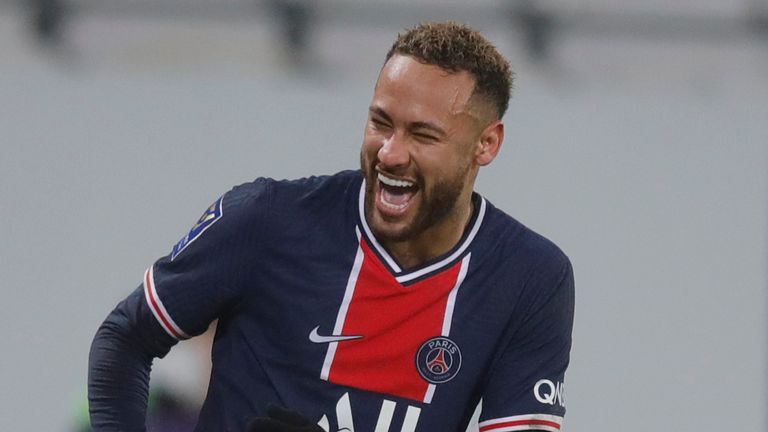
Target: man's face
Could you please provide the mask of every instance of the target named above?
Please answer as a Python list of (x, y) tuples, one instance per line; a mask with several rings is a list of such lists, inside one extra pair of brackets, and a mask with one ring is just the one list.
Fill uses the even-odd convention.
[(429, 229), (443, 224), (458, 223), (458, 205), (468, 205), (478, 167), (475, 161), (481, 129), (480, 115), (473, 111), (470, 101), (474, 89), (475, 79), (467, 72), (449, 73), (436, 66), (425, 65), (408, 56), (394, 55), (383, 67), (376, 85), (369, 112), (361, 154), (361, 166), (367, 182), (365, 201), (366, 217), (374, 233), (380, 240), (397, 242), (412, 240)]

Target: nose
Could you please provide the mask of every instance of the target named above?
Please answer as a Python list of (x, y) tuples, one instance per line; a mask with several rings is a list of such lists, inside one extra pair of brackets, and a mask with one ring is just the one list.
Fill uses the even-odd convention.
[(378, 158), (382, 166), (390, 169), (409, 166), (410, 156), (407, 142), (401, 134), (397, 133), (392, 133), (384, 142), (378, 152)]

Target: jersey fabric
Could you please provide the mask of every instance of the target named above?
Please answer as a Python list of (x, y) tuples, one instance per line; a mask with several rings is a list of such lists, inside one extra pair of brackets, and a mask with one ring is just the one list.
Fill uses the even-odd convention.
[(143, 286), (147, 327), (181, 340), (204, 332), (215, 318), (219, 320), (212, 355), (213, 365), (208, 394), (200, 413), (197, 431), (243, 431), (250, 418), (263, 415), (268, 405), (281, 405), (302, 413), (328, 431), (389, 432), (464, 431), (480, 399), (484, 401), (479, 425), (482, 432), (533, 430), (559, 431), (564, 413), (563, 380), (569, 360), (574, 300), (572, 269), (567, 257), (553, 244), (494, 207), (478, 194), (473, 194), (473, 217), (461, 241), (448, 253), (414, 269), (403, 269), (372, 234), (364, 215), (364, 179), (358, 170), (292, 181), (261, 179), (236, 187), (214, 203), (167, 257), (161, 258), (146, 271)]

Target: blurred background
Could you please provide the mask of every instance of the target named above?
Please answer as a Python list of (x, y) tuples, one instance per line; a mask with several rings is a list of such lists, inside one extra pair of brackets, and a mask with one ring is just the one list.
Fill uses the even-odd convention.
[[(0, 0), (0, 337), (0, 431), (70, 431), (83, 429), (88, 347), (95, 330), (113, 306), (139, 284), (145, 268), (169, 250), (213, 200), (229, 188), (259, 176), (289, 178), (355, 168), (373, 83), (396, 33), (423, 20), (457, 19), (483, 31), (510, 60), (518, 76), (507, 118), (507, 137), (500, 158), (481, 172), (477, 189), (495, 204), (559, 244), (574, 261), (577, 285), (577, 309), (571, 367), (568, 373), (566, 431), (766, 431), (768, 331), (768, 0), (595, 0), (525, 1), (393, 0), (387, 1), (301, 0)], [(153, 382), (194, 410), (206, 386), (206, 339), (180, 344), (153, 372)]]

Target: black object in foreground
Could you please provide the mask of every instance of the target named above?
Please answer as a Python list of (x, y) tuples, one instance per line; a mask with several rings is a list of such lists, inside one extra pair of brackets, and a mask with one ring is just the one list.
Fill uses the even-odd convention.
[(247, 427), (246, 432), (325, 432), (320, 426), (312, 422), (297, 412), (270, 405), (267, 409), (267, 417), (259, 417), (252, 420)]

